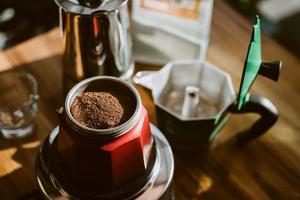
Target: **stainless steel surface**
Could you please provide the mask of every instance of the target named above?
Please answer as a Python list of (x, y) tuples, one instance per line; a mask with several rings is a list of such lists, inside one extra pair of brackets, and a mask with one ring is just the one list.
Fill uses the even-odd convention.
[[(151, 125), (151, 132), (155, 141), (157, 154), (155, 163), (148, 181), (141, 190), (137, 191), (133, 194), (127, 194), (125, 188), (120, 188), (113, 193), (113, 199), (127, 199), (150, 200), (158, 200), (156, 199), (168, 200), (173, 199), (173, 185), (172, 185), (174, 173), (174, 157), (170, 145), (159, 129), (158, 129), (153, 125)], [(55, 176), (55, 171), (60, 170), (61, 166), (57, 162), (56, 147), (59, 128), (57, 126), (51, 133), (44, 143), (38, 156), (36, 173), (38, 184), (42, 194), (45, 199), (59, 199), (63, 200), (72, 199), (78, 199), (65, 193), (64, 189), (60, 187), (58, 182), (56, 182)], [(109, 198), (102, 198), (99, 194), (92, 199), (111, 199)], [(127, 195), (115, 198), (116, 195), (125, 193)], [(126, 186), (130, 185), (141, 184), (133, 181)]]
[[(171, 143), (176, 149), (185, 150), (207, 150), (211, 141), (217, 136), (217, 134), (228, 118), (228, 109), (236, 98), (231, 79), (229, 75), (215, 66), (207, 62), (195, 60), (193, 61), (178, 61), (167, 64), (162, 69), (157, 72), (139, 72), (133, 77), (133, 81), (137, 84), (141, 85), (151, 90), (152, 95), (155, 105), (157, 116), (158, 127), (165, 133)], [(199, 88), (199, 94), (198, 99), (195, 99), (195, 105), (188, 105), (187, 107), (195, 112), (191, 115), (183, 115), (182, 110), (184, 109), (185, 93), (187, 87), (191, 86)], [(199, 101), (198, 105), (196, 101)]]
[[(137, 123), (140, 118), (142, 111), (142, 105), (140, 96), (135, 88), (131, 85), (125, 82), (113, 77), (103, 76), (95, 76), (97, 77), (92, 77), (82, 81), (73, 87), (68, 94), (65, 101), (65, 110), (67, 122), (69, 126), (79, 133), (84, 133), (90, 135), (94, 135), (98, 137), (101, 135), (114, 137), (120, 136), (125, 133), (133, 127)], [(133, 101), (132, 106), (135, 104), (135, 106), (131, 113), (133, 114), (128, 120), (120, 125), (113, 128), (105, 129), (95, 129), (86, 127), (77, 122), (73, 117), (71, 113), (71, 106), (76, 96), (87, 90), (91, 90), (89, 89), (93, 87), (93, 91), (101, 91), (106, 89), (105, 86), (110, 86), (110, 90), (113, 88), (121, 92), (124, 97), (125, 95)]]
[(89, 77), (99, 75), (106, 75), (119, 77), (122, 79), (128, 79), (132, 75), (134, 68), (134, 63), (132, 55), (132, 43), (129, 31), (130, 26), (129, 19), (127, 0), (86, 1), (74, 0), (55, 0), (60, 9), (60, 28), (64, 43), (63, 63), (64, 67), (64, 87), (67, 92), (76, 82)]
[[(198, 116), (197, 115), (197, 108), (199, 104), (200, 97), (199, 92), (199, 88), (196, 86), (194, 86), (190, 85), (192, 86), (187, 86), (185, 89), (185, 91), (183, 103), (181, 111), (181, 116), (185, 118)], [(200, 104), (202, 103), (201, 101)]]
[[(235, 93), (232, 84), (230, 76), (214, 66), (206, 62), (198, 61), (180, 61), (173, 63), (166, 64), (159, 72), (147, 71), (142, 71), (137, 73), (133, 78), (134, 82), (147, 88), (152, 90), (152, 93), (155, 104), (163, 110), (175, 116), (181, 120), (200, 119), (212, 119), (224, 112), (230, 104), (231, 105), (235, 98)], [(182, 111), (185, 97), (185, 91), (188, 86), (191, 86), (199, 88), (199, 103), (196, 109), (195, 115), (187, 117), (182, 115)]]
[(75, 14), (90, 15), (92, 15), (96, 12), (115, 12), (121, 7), (127, 4), (128, 0), (55, 0), (56, 3), (62, 8), (68, 12), (71, 12)]
[(152, 90), (153, 88), (154, 83), (153, 82), (153, 78), (157, 72), (158, 71), (140, 71), (136, 73), (133, 77), (133, 81), (134, 83), (142, 86), (147, 89)]

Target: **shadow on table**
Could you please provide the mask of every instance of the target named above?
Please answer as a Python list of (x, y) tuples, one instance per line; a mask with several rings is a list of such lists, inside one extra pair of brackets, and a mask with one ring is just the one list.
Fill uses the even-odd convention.
[[(1, 162), (1, 166), (4, 168), (11, 168), (9, 173), (0, 177), (0, 191), (2, 199), (11, 199), (13, 196), (18, 199), (23, 200), (37, 199), (32, 197), (34, 197), (38, 194), (36, 190), (36, 184), (34, 178), (34, 167), (35, 157), (37, 153), (38, 149), (40, 145), (40, 141), (35, 133), (27, 138), (20, 139), (8, 140), (2, 137), (0, 138), (0, 155), (5, 162)], [(20, 193), (22, 194), (20, 198), (16, 197)], [(1, 154), (6, 154), (4, 158)], [(18, 179), (18, 177), (22, 177), (22, 179)]]
[(38, 85), (38, 90), (40, 97), (38, 104), (38, 111), (35, 120), (35, 129), (32, 135), (22, 139), (18, 139), (10, 140), (0, 137), (0, 199), (18, 199), (22, 200), (39, 199), (38, 195), (36, 179), (35, 178), (35, 161), (38, 150), (42, 142), (47, 136), (57, 123), (57, 115), (55, 110), (63, 103), (61, 91), (62, 86), (61, 75), (61, 59), (59, 55), (55, 55), (50, 57), (49, 57), (29, 63), (23, 64), (15, 67), (11, 70), (23, 70), (29, 72), (37, 79)]
[[(203, 146), (197, 150), (189, 151), (182, 151), (174, 149), (175, 159), (175, 182), (174, 180), (175, 196), (179, 199), (218, 199), (221, 197), (225, 197), (221, 199), (242, 199), (246, 198), (242, 193), (235, 192), (236, 188), (232, 184), (229, 178), (229, 171), (222, 164), (218, 158), (226, 154), (229, 160), (232, 152), (242, 152), (244, 147), (238, 146), (234, 137), (233, 137), (215, 146), (211, 143)], [(233, 197), (232, 194), (236, 194), (236, 197)]]

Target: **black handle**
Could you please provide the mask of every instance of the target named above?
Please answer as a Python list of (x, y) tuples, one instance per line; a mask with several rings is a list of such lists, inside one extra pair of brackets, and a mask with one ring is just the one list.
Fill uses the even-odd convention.
[(260, 118), (247, 130), (240, 132), (237, 136), (238, 142), (242, 144), (251, 140), (255, 139), (263, 134), (275, 124), (278, 118), (278, 112), (276, 108), (272, 103), (271, 101), (266, 98), (261, 96), (251, 95), (249, 100), (244, 106), (241, 110), (236, 110), (236, 106), (232, 106), (230, 110), (233, 113), (256, 113), (260, 115)]
[(259, 74), (264, 76), (272, 80), (277, 81), (279, 77), (281, 71), (282, 65), (282, 61), (271, 61), (267, 62), (262, 62), (261, 66), (260, 67)]

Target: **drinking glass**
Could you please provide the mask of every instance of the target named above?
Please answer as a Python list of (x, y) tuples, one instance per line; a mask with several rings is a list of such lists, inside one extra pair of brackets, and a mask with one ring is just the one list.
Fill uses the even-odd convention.
[(39, 98), (37, 90), (37, 82), (35, 78), (30, 73), (23, 71), (8, 71), (0, 74), (0, 130), (4, 138), (10, 139), (13, 138), (21, 138), (31, 134), (33, 131), (34, 125), (33, 120), (35, 116), (38, 109), (37, 102), (38, 98)]

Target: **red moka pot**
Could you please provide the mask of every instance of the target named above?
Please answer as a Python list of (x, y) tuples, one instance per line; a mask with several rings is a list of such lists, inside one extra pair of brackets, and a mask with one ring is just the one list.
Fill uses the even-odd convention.
[[(53, 199), (57, 198), (70, 199), (172, 199), (172, 183), (174, 168), (174, 163), (172, 151), (167, 141), (159, 130), (150, 123), (146, 109), (142, 106), (140, 97), (136, 89), (132, 86), (116, 78), (99, 76), (84, 80), (76, 85), (69, 93), (66, 99), (64, 109), (60, 109), (59, 115), (60, 121), (59, 127), (52, 131), (52, 132), (42, 147), (37, 162), (37, 177), (40, 189), (43, 195), (46, 199)], [(95, 129), (86, 127), (77, 122), (71, 114), (70, 109), (75, 98), (80, 94), (88, 91), (93, 91), (106, 92), (110, 93), (118, 99), (121, 105), (123, 105), (124, 113), (121, 124), (116, 127), (108, 129)]]
[[(152, 151), (153, 142), (150, 130), (150, 126), (146, 110), (142, 108), (139, 118), (135, 124), (127, 130), (125, 131), (123, 135), (113, 140), (101, 141), (93, 141), (93, 139), (84, 139), (68, 128), (68, 125), (65, 125), (65, 119), (62, 123), (59, 130), (58, 143), (58, 152), (61, 158), (63, 167), (65, 168), (68, 175), (78, 181), (80, 185), (93, 184), (99, 184), (108, 189), (115, 188), (145, 174), (148, 166), (150, 162), (150, 155), (156, 153)], [(81, 174), (79, 177), (77, 173)]]

